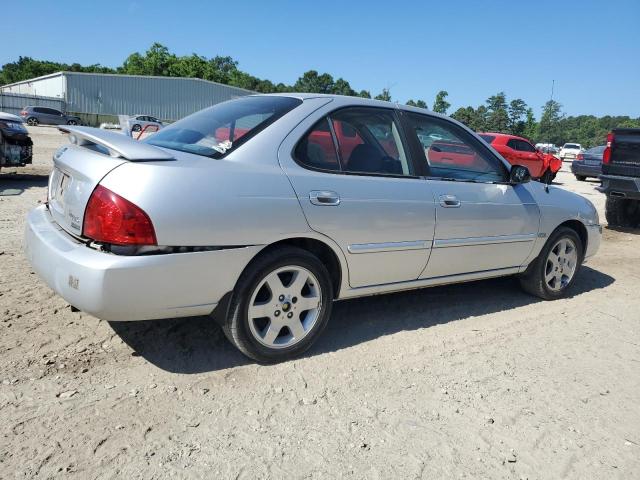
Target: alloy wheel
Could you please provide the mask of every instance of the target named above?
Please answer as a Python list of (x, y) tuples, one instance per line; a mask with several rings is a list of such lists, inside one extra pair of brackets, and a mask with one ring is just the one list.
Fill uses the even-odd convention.
[(254, 338), (261, 344), (267, 347), (278, 349), (289, 347), (298, 343), (311, 331), (319, 319), (323, 296), (320, 283), (313, 273), (303, 267), (293, 265), (279, 268), (266, 275), (257, 285), (251, 295), (248, 307), (249, 329)]
[(548, 254), (545, 266), (545, 282), (551, 291), (559, 291), (566, 287), (571, 281), (575, 273), (578, 263), (577, 247), (572, 239), (564, 237), (557, 241)]

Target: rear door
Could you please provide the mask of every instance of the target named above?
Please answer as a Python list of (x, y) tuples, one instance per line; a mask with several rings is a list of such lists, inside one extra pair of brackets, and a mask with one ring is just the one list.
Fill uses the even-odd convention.
[(521, 139), (510, 139), (506, 144), (515, 151), (515, 160), (514, 164), (522, 165), (527, 167), (533, 177), (540, 177), (543, 173), (543, 162), (541, 157), (533, 145)]
[(359, 287), (414, 280), (418, 278), (427, 263), (434, 233), (435, 211), (433, 196), (428, 186), (416, 173), (410, 161), (395, 111), (391, 109), (364, 107), (349, 107), (334, 112), (311, 125), (301, 125), (281, 146), (281, 163), (291, 182), (311, 228), (329, 237), (339, 245), (348, 263), (349, 285)]
[[(465, 130), (452, 122), (433, 116), (406, 112), (403, 116), (408, 137), (415, 145), (414, 149), (422, 156), (422, 165), (426, 183), (435, 195), (437, 221), (432, 252), (427, 266), (419, 278), (428, 278), (519, 267), (526, 259), (531, 251), (539, 229), (539, 209), (534, 199), (524, 185), (510, 185), (506, 183), (508, 169), (479, 141)], [(457, 153), (444, 156), (442, 152), (444, 144)]]

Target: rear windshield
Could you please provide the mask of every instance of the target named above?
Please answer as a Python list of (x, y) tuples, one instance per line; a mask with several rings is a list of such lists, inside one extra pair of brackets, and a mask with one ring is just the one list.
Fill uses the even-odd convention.
[(496, 137), (491, 135), (479, 135), (486, 143), (490, 144), (494, 141)]
[(585, 153), (590, 154), (594, 154), (599, 155), (603, 154), (604, 151), (606, 147), (604, 146), (595, 146), (597, 147), (593, 147), (587, 150)]
[(566, 149), (580, 149), (580, 145), (576, 144), (565, 144), (564, 147)]
[(299, 99), (275, 96), (249, 96), (218, 104), (184, 118), (174, 123), (145, 140), (146, 143), (158, 146), (214, 158), (221, 158), (235, 149), (263, 129), (303, 102)]

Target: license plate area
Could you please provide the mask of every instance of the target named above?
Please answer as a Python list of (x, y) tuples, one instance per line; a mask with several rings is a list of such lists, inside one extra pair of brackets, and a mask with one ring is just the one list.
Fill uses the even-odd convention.
[(71, 177), (67, 174), (56, 168), (52, 174), (50, 190), (50, 202), (59, 212), (64, 212), (65, 202), (65, 194), (71, 183)]

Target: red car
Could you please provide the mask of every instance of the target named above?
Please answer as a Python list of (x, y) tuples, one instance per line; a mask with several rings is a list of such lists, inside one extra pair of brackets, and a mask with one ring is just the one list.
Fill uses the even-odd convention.
[(553, 155), (543, 153), (538, 151), (529, 141), (524, 138), (507, 134), (487, 132), (489, 133), (479, 133), (480, 136), (505, 158), (512, 165), (522, 165), (528, 168), (532, 177), (539, 179), (546, 183), (551, 183), (562, 166), (562, 161)]

